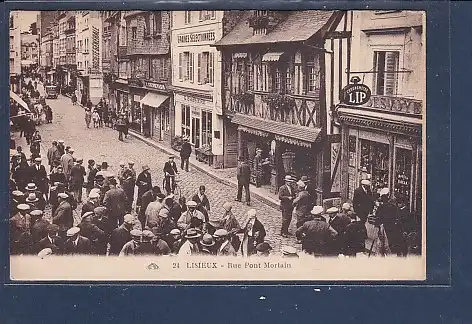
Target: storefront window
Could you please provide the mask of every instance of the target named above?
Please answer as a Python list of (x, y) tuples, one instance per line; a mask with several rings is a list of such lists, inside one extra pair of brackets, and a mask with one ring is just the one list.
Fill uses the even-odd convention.
[(209, 145), (211, 148), (212, 142), (212, 113), (210, 112), (202, 111), (202, 145)]
[(356, 164), (356, 157), (357, 145), (356, 136), (351, 136), (353, 135), (349, 136), (349, 140), (348, 144), (349, 148), (349, 166), (355, 166)]
[(181, 132), (182, 136), (190, 136), (190, 106), (181, 104), (181, 118), (182, 130)]
[(366, 170), (367, 174), (371, 174), (372, 191), (376, 193), (379, 188), (383, 188), (388, 185), (389, 167), (389, 148), (388, 144), (379, 143), (366, 140), (361, 140), (360, 145), (361, 151), (360, 162), (360, 166), (361, 170)]
[(167, 109), (162, 109), (161, 112), (161, 130), (164, 131), (169, 131), (170, 125), (169, 114), (169, 110)]
[(396, 174), (394, 181), (395, 181), (395, 197), (400, 199), (404, 199), (407, 204), (409, 204), (411, 192), (411, 180), (412, 158), (412, 154), (411, 150), (400, 148), (396, 148), (395, 168)]

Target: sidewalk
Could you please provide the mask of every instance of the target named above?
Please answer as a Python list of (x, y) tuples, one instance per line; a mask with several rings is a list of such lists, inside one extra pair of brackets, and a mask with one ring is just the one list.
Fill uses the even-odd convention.
[[(208, 165), (198, 161), (193, 153), (189, 160), (189, 166), (190, 166), (210, 176), (217, 181), (237, 189), (236, 168), (222, 169), (215, 169)], [(257, 199), (274, 208), (279, 209), (279, 203), (278, 196), (264, 188), (257, 188), (252, 185), (250, 186), (251, 198), (257, 197)], [(129, 129), (129, 134), (151, 146), (167, 154), (171, 154), (176, 156), (176, 160), (180, 161), (180, 157), (177, 151), (174, 150), (169, 146), (163, 143), (158, 142), (148, 138)]]

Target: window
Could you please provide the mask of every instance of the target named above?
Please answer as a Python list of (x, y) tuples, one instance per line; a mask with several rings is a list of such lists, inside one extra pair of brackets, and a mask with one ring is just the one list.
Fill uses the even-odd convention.
[(132, 40), (137, 40), (137, 27), (132, 27)]
[(374, 93), (378, 95), (395, 95), (397, 92), (398, 74), (395, 72), (398, 70), (399, 60), (399, 52), (393, 51), (374, 51), (374, 69), (377, 73), (375, 74), (374, 87)]
[(194, 53), (186, 52), (182, 52), (184, 53), (179, 53), (179, 80), (182, 81), (189, 81), (193, 83), (194, 79)]
[(189, 137), (190, 135), (190, 106), (182, 104), (181, 107), (181, 116), (182, 132), (181, 134)]
[(209, 145), (211, 148), (212, 142), (212, 113), (210, 112), (202, 111), (202, 145)]
[(145, 33), (144, 31), (145, 36), (147, 36), (151, 34), (151, 13), (149, 13), (144, 17), (145, 23)]
[(285, 77), (285, 92), (290, 93), (292, 92), (292, 72), (289, 66), (286, 70)]
[(201, 10), (203, 11), (199, 11), (199, 21), (204, 21), (217, 18), (216, 17), (216, 13), (213, 9), (213, 11), (205, 10)]
[(198, 54), (197, 70), (198, 78), (198, 83), (201, 84), (207, 84), (207, 83), (212, 85), (214, 82), (214, 54), (210, 52), (204, 52)]
[(313, 55), (309, 55), (306, 60), (305, 77), (305, 85), (304, 87), (305, 93), (310, 93), (315, 92), (319, 90), (320, 80), (320, 70), (318, 56)]
[(13, 50), (14, 48), (14, 36), (10, 36), (10, 50)]
[(185, 24), (190, 24), (191, 22), (191, 11), (185, 11)]
[(161, 80), (166, 80), (168, 79), (168, 75), (167, 60), (166, 58), (161, 58), (159, 61), (159, 66), (160, 76), (159, 76)]
[(281, 70), (280, 68), (275, 68), (274, 83), (274, 88), (275, 92), (283, 92), (282, 84), (281, 83), (282, 79), (282, 75)]
[(161, 12), (154, 12), (153, 15), (153, 35), (157, 35), (162, 33), (162, 19)]

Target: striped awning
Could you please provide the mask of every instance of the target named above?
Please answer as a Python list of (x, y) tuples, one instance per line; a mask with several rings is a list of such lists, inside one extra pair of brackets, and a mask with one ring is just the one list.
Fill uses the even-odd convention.
[(234, 59), (238, 59), (247, 58), (247, 53), (234, 53), (233, 56)]
[(285, 53), (281, 52), (270, 52), (263, 55), (262, 60), (264, 62), (275, 62), (279, 61), (282, 56)]

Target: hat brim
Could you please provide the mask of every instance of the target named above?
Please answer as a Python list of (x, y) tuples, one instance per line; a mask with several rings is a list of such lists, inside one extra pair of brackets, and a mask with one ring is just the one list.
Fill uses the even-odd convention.
[(215, 245), (215, 242), (212, 242), (212, 244), (207, 244), (201, 241), (200, 244), (203, 246), (210, 247)]
[(26, 203), (35, 203), (39, 201), (39, 198), (34, 199), (36, 200), (30, 200), (26, 199)]
[(199, 234), (194, 234), (196, 235), (192, 235), (188, 236), (190, 235), (185, 235), (185, 238), (189, 239), (192, 238), (199, 238), (202, 236)]

